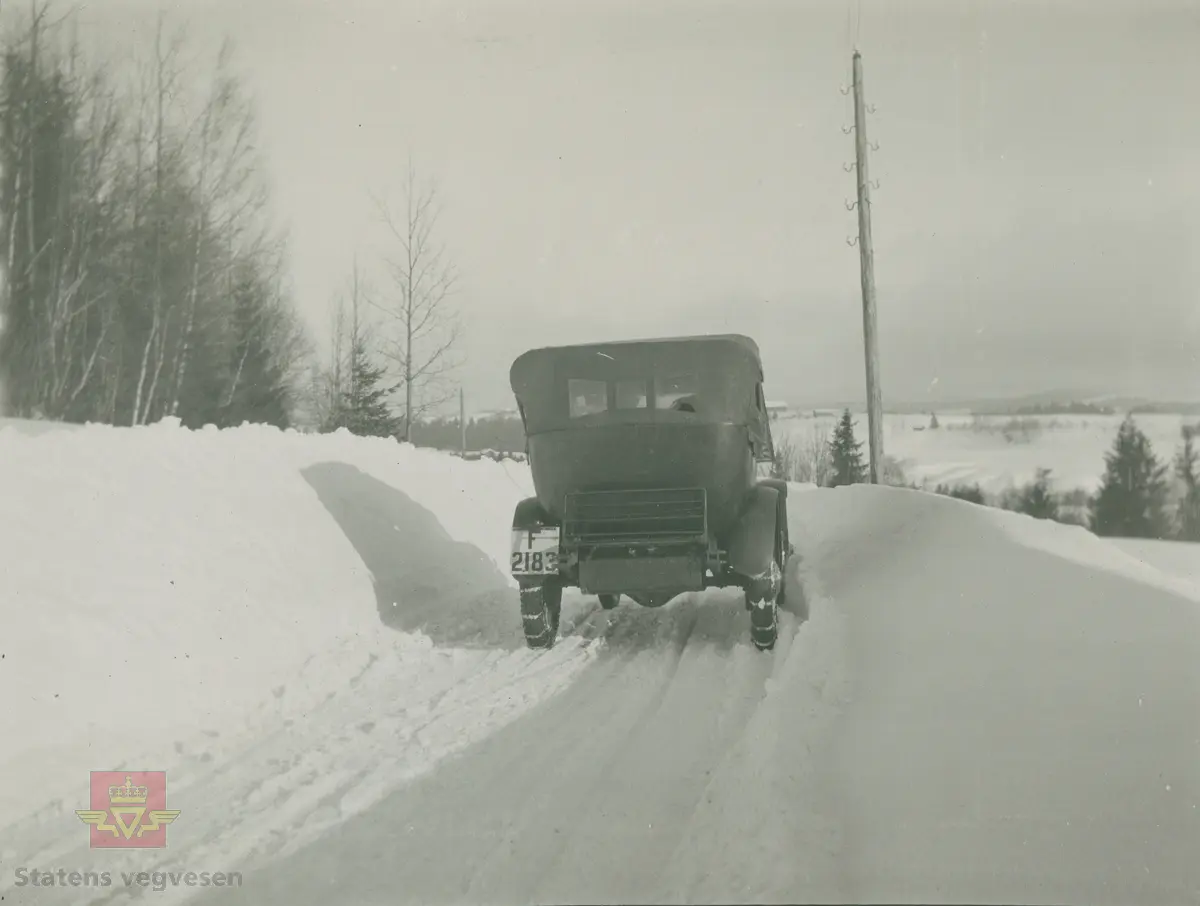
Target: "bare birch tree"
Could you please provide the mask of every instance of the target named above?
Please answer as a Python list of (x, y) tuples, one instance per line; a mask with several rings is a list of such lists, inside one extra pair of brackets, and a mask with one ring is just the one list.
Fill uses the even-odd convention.
[(105, 204), (104, 187), (117, 156), (120, 121), (115, 99), (99, 72), (88, 78), (78, 71), (78, 44), (72, 44), (69, 72), (75, 103), (71, 112), (81, 117), (88, 141), (73, 136), (60, 147), (57, 208), (47, 256), (52, 269), (49, 290), (44, 299), (48, 381), (42, 408), (50, 418), (63, 418), (72, 412), (81, 396), (90, 388), (114, 322), (109, 304), (113, 288), (110, 282), (96, 276), (110, 248), (114, 224), (110, 205)]
[[(183, 41), (183, 34), (178, 31), (167, 45), (163, 40), (163, 18), (160, 10), (156, 28), (152, 80), (153, 120), (150, 139), (151, 199), (152, 260), (150, 270), (150, 324), (143, 343), (132, 414), (132, 424), (139, 425), (149, 421), (158, 385), (167, 356), (167, 341), (174, 311), (166, 282), (165, 260), (168, 255), (166, 228), (169, 212), (168, 186), (177, 158), (172, 147), (168, 105), (177, 92), (180, 78), (177, 61)], [(139, 134), (138, 141), (140, 156), (141, 138)]]
[[(174, 373), (169, 412), (174, 415), (178, 410), (204, 287), (210, 285), (239, 257), (270, 253), (264, 236), (252, 226), (267, 202), (263, 186), (254, 179), (259, 163), (253, 152), (254, 112), (232, 71), (232, 45), (227, 39), (220, 48), (211, 88), (187, 142), (194, 156), (191, 192), (195, 201), (189, 251), (190, 271), (184, 296), (181, 331), (174, 366)], [(223, 238), (228, 251), (208, 247), (214, 235)]]
[(443, 381), (455, 364), (452, 358), (460, 337), (460, 322), (450, 304), (457, 280), (457, 270), (435, 238), (440, 213), (435, 185), (420, 183), (410, 158), (407, 169), (403, 202), (398, 212), (377, 198), (376, 204), (394, 250), (384, 258), (391, 285), (388, 298), (370, 302), (387, 316), (392, 328), (381, 352), (394, 367), (404, 392), (404, 440), (411, 443), (413, 423), (431, 409), (452, 399), (456, 391)]

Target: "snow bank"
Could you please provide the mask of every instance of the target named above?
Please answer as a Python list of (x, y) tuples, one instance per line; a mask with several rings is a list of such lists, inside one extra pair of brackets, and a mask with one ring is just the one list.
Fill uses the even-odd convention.
[(1106, 539), (1111, 543), (1143, 564), (1153, 567), (1161, 572), (1184, 580), (1194, 586), (1196, 594), (1200, 594), (1200, 544), (1183, 542), (1140, 539)]
[[(170, 769), (190, 758), (226, 756), (247, 739), (302, 716), (344, 690), (367, 669), (405, 677), (397, 708), (414, 706), (466, 668), (512, 671), (489, 660), (518, 650), (520, 626), (506, 561), (507, 526), (515, 501), (529, 492), (528, 471), (519, 464), (463, 461), (379, 439), (302, 435), (259, 426), (191, 432), (170, 422), (134, 430), (99, 426), (32, 434), (11, 426), (0, 428), (0, 495), (6, 514), (0, 529), (0, 775), (19, 779), (0, 788), (0, 859), (21, 835), (3, 835), (3, 827), (43, 807), (62, 833), (79, 842), (73, 809), (85, 807), (89, 770)], [(538, 696), (529, 692), (500, 709), (511, 717)], [(449, 740), (421, 756), (426, 762), (452, 747)], [(384, 621), (409, 632), (399, 636)]]
[[(1128, 539), (1110, 539), (1097, 536), (1081, 526), (1065, 525), (1012, 512), (988, 508), (988, 515), (1010, 538), (1018, 543), (1049, 552), (1091, 568), (1108, 572), (1178, 594), (1200, 602), (1200, 585), (1179, 569), (1182, 561), (1186, 561), (1187, 548), (1195, 548), (1190, 559), (1194, 567), (1200, 557), (1200, 545), (1173, 545), (1169, 542), (1145, 542), (1141, 545)], [(1162, 569), (1163, 561), (1171, 562), (1172, 568)]]
[(1200, 612), (1195, 601), (1171, 590), (1171, 581), (1096, 538), (1089, 541), (1072, 528), (1013, 516), (948, 498), (897, 489), (858, 486), (808, 494), (796, 500), (796, 536), (816, 581), (845, 623), (845, 674), (852, 679), (845, 706), (813, 760), (832, 811), (838, 816), (837, 889), (814, 894), (820, 900), (956, 902), (1193, 902), (1200, 890), (1200, 652)]

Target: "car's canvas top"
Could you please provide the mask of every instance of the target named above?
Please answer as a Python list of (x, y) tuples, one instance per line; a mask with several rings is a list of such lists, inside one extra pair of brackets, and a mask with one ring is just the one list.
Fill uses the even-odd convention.
[(539, 359), (558, 354), (569, 356), (575, 353), (589, 354), (595, 351), (602, 351), (611, 347), (619, 350), (633, 346), (667, 346), (677, 344), (711, 344), (717, 346), (726, 346), (731, 344), (741, 347), (757, 361), (760, 357), (760, 349), (751, 337), (739, 334), (712, 334), (687, 336), (634, 339), (543, 347), (529, 350), (517, 359), (512, 366), (515, 371), (525, 358)]
[[(571, 412), (576, 391), (568, 390), (573, 385), (598, 388), (602, 400), (606, 384), (610, 395), (609, 412), (599, 421), (658, 421), (655, 410), (665, 408), (653, 398), (659, 392), (658, 383), (679, 375), (689, 378), (699, 405), (693, 410), (700, 419), (732, 420), (756, 419), (756, 386), (763, 378), (757, 343), (744, 335), (730, 334), (605, 342), (541, 348), (528, 351), (517, 358), (510, 369), (510, 384), (525, 417), (528, 431), (550, 430), (570, 424), (583, 426), (598, 420)], [(625, 405), (617, 402), (615, 384), (639, 386), (643, 380), (653, 399)]]

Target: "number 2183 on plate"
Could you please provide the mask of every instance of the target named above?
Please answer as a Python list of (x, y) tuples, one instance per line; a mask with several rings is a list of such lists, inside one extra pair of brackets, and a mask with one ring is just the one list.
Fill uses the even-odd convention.
[(550, 575), (558, 572), (559, 550), (560, 536), (558, 527), (545, 527), (532, 530), (513, 530), (510, 561), (512, 575)]

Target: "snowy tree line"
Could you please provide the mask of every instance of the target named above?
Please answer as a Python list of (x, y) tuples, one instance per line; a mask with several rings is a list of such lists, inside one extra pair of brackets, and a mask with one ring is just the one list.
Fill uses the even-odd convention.
[[(897, 462), (885, 460), (883, 474), (884, 484), (931, 491), (981, 505), (992, 505), (1043, 519), (1082, 525), (1101, 536), (1200, 542), (1200, 425), (1183, 425), (1178, 451), (1171, 462), (1162, 461), (1131, 413), (1122, 421), (1106, 459), (1101, 485), (1094, 494), (1079, 493), (1061, 494), (1052, 490), (1051, 469), (1039, 469), (1034, 480), (991, 499), (978, 484), (938, 485), (931, 490), (906, 480)], [(804, 447), (788, 436), (776, 441), (775, 476), (830, 487), (867, 482), (867, 471), (862, 441), (856, 440), (850, 411), (845, 410), (827, 442)]]
[(0, 379), (9, 416), (138, 425), (175, 415), (187, 426), (238, 424), (247, 420), (287, 426), (293, 413), (308, 345), (287, 293), (282, 238), (272, 230), (256, 144), (254, 112), (235, 70), (232, 49), (227, 43), (199, 70), (184, 64), (184, 33), (167, 33), (160, 21), (150, 54), (115, 67), (84, 54), (70, 15), (52, 22), (45, 6), (36, 6), (21, 22), (5, 15), (0, 73), (0, 230), (4, 283), (0, 304)]
[(160, 18), (150, 48), (138, 58), (110, 65), (83, 51), (73, 13), (52, 21), (43, 0), (35, 0), (30, 13), (0, 18), (0, 314), (0, 412), (13, 417), (140, 426), (172, 415), (189, 427), (255, 422), (327, 431), (339, 429), (443, 446), (444, 422), (438, 411), (458, 390), (448, 379), (456, 363), (459, 322), (451, 307), (457, 272), (437, 239), (439, 209), (436, 185), (418, 178), (411, 160), (399, 198), (375, 197), (383, 241), (362, 280), (356, 258), (348, 292), (335, 299), (328, 352), (322, 356), (310, 342), (288, 294), (285, 236), (272, 223), (252, 104), (238, 73), (228, 40), (206, 61), (189, 46), (184, 30), (168, 31)]

